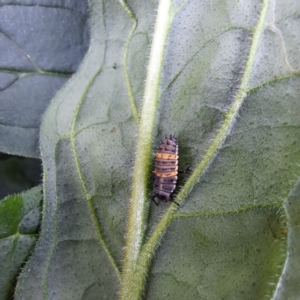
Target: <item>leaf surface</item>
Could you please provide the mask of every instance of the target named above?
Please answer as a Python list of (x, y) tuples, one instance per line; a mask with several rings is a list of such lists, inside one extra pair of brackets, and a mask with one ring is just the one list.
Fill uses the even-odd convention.
[[(299, 59), (297, 47), (300, 41), (298, 33), (300, 7), (296, 1), (285, 2), (281, 1), (244, 1), (234, 2), (166, 1), (141, 3), (133, 1), (90, 1), (91, 46), (79, 70), (55, 97), (45, 115), (41, 133), (41, 150), (45, 175), (45, 200), (41, 237), (18, 282), (15, 299), (29, 299), (34, 292), (37, 299), (98, 299), (116, 299), (119, 294), (121, 299), (248, 299), (283, 299), (281, 294), (298, 297), (297, 291), (284, 280), (292, 263), (298, 256), (288, 255), (298, 232), (291, 233), (298, 216), (292, 221), (288, 204), (296, 202), (300, 155), (299, 114), (300, 110)], [(158, 208), (151, 203), (151, 177), (154, 146), (164, 134), (174, 134), (179, 140), (179, 170), (190, 164), (192, 171), (179, 177), (175, 200), (181, 204), (179, 209), (173, 204), (162, 202)]]
[(9, 299), (12, 297), (14, 290), (14, 286), (22, 265), (29, 255), (37, 239), (37, 234), (41, 216), (40, 208), (42, 198), (41, 187), (35, 187), (23, 193), (10, 196), (0, 202), (0, 268), (1, 272), (0, 281), (0, 293), (2, 299)]
[(86, 51), (88, 42), (87, 11), (87, 3), (78, 4), (64, 3), (59, 5), (54, 1), (11, 1), (1, 1), (0, 12), (0, 102), (0, 151), (21, 156), (39, 157), (39, 129), (42, 116), (50, 101), (55, 94), (76, 70)]

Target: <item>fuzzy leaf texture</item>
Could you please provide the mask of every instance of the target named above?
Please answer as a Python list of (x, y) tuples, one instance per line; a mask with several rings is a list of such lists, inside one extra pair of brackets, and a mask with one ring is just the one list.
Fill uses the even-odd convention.
[(0, 7), (0, 128), (0, 152), (30, 157), (39, 157), (39, 132), (42, 116), (54, 95), (67, 81), (77, 69), (87, 50), (88, 40), (88, 30), (87, 21), (88, 17), (86, 1), (76, 1), (78, 4), (73, 4), (68, 1), (58, 4), (56, 0), (20, 0), (0, 0)]
[(1, 272), (0, 283), (0, 291), (1, 299), (11, 299), (13, 295), (17, 277), (20, 272), (20, 268), (24, 263), (33, 247), (38, 237), (38, 230), (41, 217), (41, 213), (40, 209), (42, 197), (41, 186), (30, 189), (24, 193), (12, 195), (4, 199), (0, 202), (0, 268)]
[[(34, 251), (18, 279), (15, 294), (16, 299), (56, 299), (277, 299), (297, 299), (300, 295), (297, 270), (299, 263), (300, 131), (300, 69), (299, 44), (300, 2), (295, 0), (281, 1), (195, 1), (110, 1), (90, 0), (90, 47), (78, 71), (58, 93), (51, 103), (43, 119), (40, 136), (44, 175), (44, 202), (41, 234)], [(192, 170), (180, 176), (175, 194), (180, 206), (163, 202), (157, 207), (151, 202), (153, 154), (154, 148), (164, 134), (174, 134), (179, 140), (179, 170), (190, 164)]]

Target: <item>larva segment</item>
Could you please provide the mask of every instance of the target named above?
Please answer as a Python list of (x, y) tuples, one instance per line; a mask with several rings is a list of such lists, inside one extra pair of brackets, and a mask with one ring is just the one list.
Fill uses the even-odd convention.
[(155, 201), (155, 197), (156, 198), (161, 201), (168, 202), (174, 202), (172, 194), (176, 187), (178, 170), (178, 144), (177, 140), (174, 136), (170, 135), (170, 137), (166, 137), (159, 145), (155, 154), (154, 175), (154, 186), (153, 184), (154, 191), (154, 195), (152, 199), (157, 206), (159, 204)]

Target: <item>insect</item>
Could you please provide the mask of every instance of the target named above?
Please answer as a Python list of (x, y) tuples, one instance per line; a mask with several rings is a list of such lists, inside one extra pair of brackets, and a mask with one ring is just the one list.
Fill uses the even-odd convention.
[[(178, 170), (178, 142), (175, 136), (170, 135), (169, 137), (165, 136), (165, 139), (161, 141), (160, 145), (159, 145), (155, 154), (155, 168), (153, 172), (154, 174), (154, 182), (153, 186), (154, 190), (154, 194), (151, 200), (157, 205), (159, 205), (159, 201), (170, 202), (174, 202), (178, 206), (180, 205), (174, 201), (172, 194), (176, 187)], [(158, 202), (154, 201), (157, 197)]]

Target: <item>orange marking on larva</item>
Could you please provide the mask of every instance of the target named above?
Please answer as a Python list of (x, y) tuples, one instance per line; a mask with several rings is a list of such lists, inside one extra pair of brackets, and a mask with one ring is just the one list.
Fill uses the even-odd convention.
[(170, 160), (174, 160), (179, 158), (179, 156), (178, 155), (163, 153), (157, 153), (154, 155), (158, 158), (166, 159)]
[(169, 173), (162, 173), (154, 171), (153, 172), (154, 174), (159, 177), (164, 178), (177, 176), (178, 172), (176, 171)]

